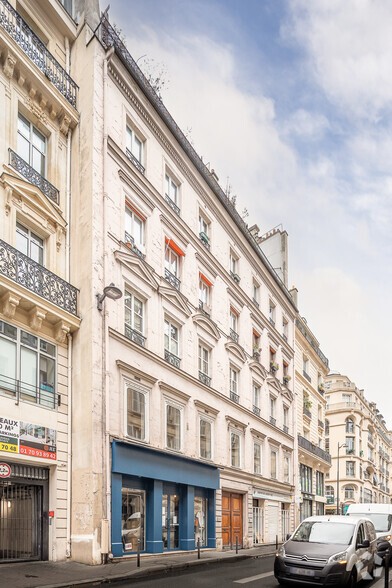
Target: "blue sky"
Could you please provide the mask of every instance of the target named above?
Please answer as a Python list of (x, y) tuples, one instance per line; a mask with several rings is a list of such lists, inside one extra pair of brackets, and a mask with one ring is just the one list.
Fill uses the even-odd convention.
[(223, 187), (229, 182), (238, 197), (238, 209), (248, 208), (248, 224), (258, 223), (262, 233), (281, 223), (289, 234), (289, 281), (299, 289), (299, 308), (329, 358), (331, 368), (349, 376), (378, 406), (392, 429), (392, 413), (387, 400), (387, 366), (391, 363), (389, 337), (392, 327), (389, 299), (392, 282), (390, 225), (392, 218), (392, 123), (391, 116), (392, 94), (392, 4), (387, 0), (213, 0), (150, 0), (136, 1), (112, 0), (109, 15), (123, 31), (130, 52), (143, 68), (147, 58), (156, 70), (165, 69), (168, 86), (161, 91), (164, 102), (183, 130), (190, 130), (190, 137), (196, 149), (218, 174)]

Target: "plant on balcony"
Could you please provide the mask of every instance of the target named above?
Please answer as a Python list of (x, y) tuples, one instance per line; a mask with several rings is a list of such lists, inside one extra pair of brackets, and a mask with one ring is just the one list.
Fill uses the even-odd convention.
[(324, 389), (324, 383), (320, 383), (319, 385), (318, 383), (318, 391), (322, 394), (323, 394), (325, 390)]
[(257, 360), (259, 360), (261, 352), (261, 347), (257, 346), (259, 345), (254, 345), (253, 350), (253, 358)]
[(240, 282), (240, 278), (238, 274), (234, 273), (233, 276), (232, 276), (235, 282), (238, 283)]
[(291, 376), (287, 375), (284, 375), (283, 378), (283, 382), (286, 386), (288, 384), (291, 379)]
[(304, 399), (303, 404), (303, 408), (309, 410), (312, 406), (312, 402), (308, 399)]
[(279, 369), (279, 365), (276, 363), (272, 361), (270, 361), (270, 370), (271, 372), (275, 372)]

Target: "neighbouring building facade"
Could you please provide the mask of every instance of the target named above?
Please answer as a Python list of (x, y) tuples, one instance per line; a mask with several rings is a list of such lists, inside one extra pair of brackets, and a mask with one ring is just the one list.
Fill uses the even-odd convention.
[(347, 376), (333, 373), (325, 378), (326, 416), (326, 442), (332, 458), (332, 466), (329, 478), (326, 483), (327, 512), (332, 513), (338, 510), (343, 513), (349, 504), (358, 502), (375, 503), (390, 503), (390, 463), (392, 440), (384, 419), (374, 403), (367, 400), (364, 395), (364, 391), (359, 389)]
[(321, 350), (317, 340), (303, 317), (297, 316), (295, 327), (295, 391), (297, 399), (298, 466), (298, 492), (296, 500), (299, 507), (297, 513), (297, 524), (308, 516), (325, 514), (325, 484), (331, 465), (331, 457), (325, 442), (325, 416), (326, 404), (324, 388), (324, 381), (329, 371), (328, 360)]
[(76, 35), (76, 25), (60, 2), (0, 1), (0, 114), (2, 131), (0, 137), (0, 438), (0, 563), (27, 560), (65, 559), (70, 552), (70, 446), (68, 442), (70, 429), (71, 357), (72, 338), (79, 328), (78, 291), (72, 283), (69, 259), (69, 208), (71, 196), (70, 176), (72, 135), (78, 124), (77, 86), (69, 74), (70, 42)]
[[(295, 407), (293, 391), (295, 306), (285, 283), (277, 275), (218, 182), (217, 177), (201, 161), (147, 81), (104, 15), (94, 37), (87, 31), (77, 37), (73, 72), (80, 85), (79, 101), (83, 119), (79, 127), (81, 154), (73, 204), (71, 249), (86, 263), (75, 263), (83, 322), (74, 342), (72, 558), (96, 564), (109, 553), (120, 556), (136, 552), (138, 541), (142, 552), (153, 553), (194, 549), (196, 545), (222, 549), (281, 539), (294, 525), (294, 485)], [(111, 283), (123, 293), (120, 299), (101, 298)]]

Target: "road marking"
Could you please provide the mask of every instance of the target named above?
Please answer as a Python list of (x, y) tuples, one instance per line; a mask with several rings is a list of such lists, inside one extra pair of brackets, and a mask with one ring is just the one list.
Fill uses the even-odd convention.
[(236, 583), (243, 584), (255, 581), (256, 580), (268, 577), (274, 575), (274, 573), (273, 571), (271, 572), (264, 573), (250, 577), (244, 578), (233, 582)]

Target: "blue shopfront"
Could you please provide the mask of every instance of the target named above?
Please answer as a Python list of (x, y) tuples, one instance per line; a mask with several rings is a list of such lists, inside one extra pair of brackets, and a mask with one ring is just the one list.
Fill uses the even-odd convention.
[(215, 492), (219, 487), (219, 470), (214, 466), (180, 456), (140, 446), (117, 441), (112, 442), (112, 553), (116, 558), (136, 551), (139, 540), (140, 550), (149, 553), (158, 553), (174, 550), (194, 550), (199, 540), (201, 547), (216, 548), (215, 527)]

